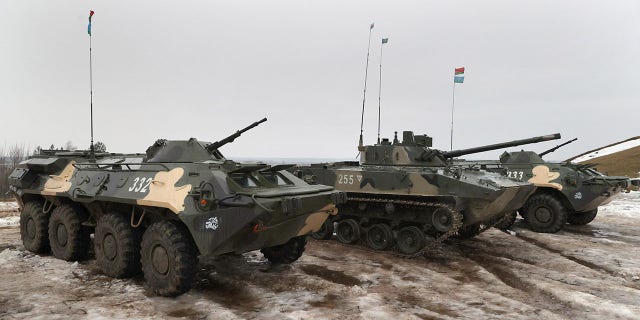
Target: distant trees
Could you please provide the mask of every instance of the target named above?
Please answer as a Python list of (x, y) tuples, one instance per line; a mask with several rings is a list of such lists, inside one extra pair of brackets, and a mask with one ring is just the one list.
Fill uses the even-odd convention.
[(103, 142), (99, 141), (98, 141), (94, 143), (94, 151), (97, 152), (107, 152), (107, 148), (105, 144)]
[(0, 148), (0, 199), (6, 199), (10, 197), (7, 193), (9, 190), (9, 186), (8, 177), (13, 171), (21, 161), (25, 160), (28, 154), (28, 148), (23, 145), (22, 146), (15, 144), (17, 145), (12, 146), (7, 149), (3, 148)]

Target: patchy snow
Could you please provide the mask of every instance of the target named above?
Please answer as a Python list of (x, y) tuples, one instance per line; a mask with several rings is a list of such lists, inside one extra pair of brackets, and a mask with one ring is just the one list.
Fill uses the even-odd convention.
[(15, 212), (19, 210), (19, 208), (18, 204), (14, 201), (10, 202), (0, 202), (0, 212)]
[(8, 216), (6, 217), (0, 217), (0, 227), (14, 226), (18, 226), (19, 224), (19, 216)]
[(581, 156), (570, 161), (578, 163), (589, 160), (591, 159), (608, 155), (635, 147), (640, 146), (640, 138), (636, 139), (623, 142), (607, 147), (603, 148)]
[(24, 250), (17, 225), (13, 224), (0, 228), (0, 319), (66, 319), (70, 318), (109, 319), (117, 318), (148, 319), (390, 319), (636, 319), (640, 313), (640, 191), (622, 194), (601, 209), (598, 217), (587, 226), (569, 226), (557, 234), (542, 234), (528, 231), (519, 220), (514, 228), (515, 236), (492, 229), (469, 241), (450, 241), (421, 259), (403, 259), (389, 252), (373, 252), (363, 247), (346, 246), (333, 241), (310, 241), (302, 258), (290, 266), (271, 267), (259, 252), (201, 259), (196, 279), (190, 292), (175, 298), (154, 297), (147, 294), (141, 275), (132, 279), (113, 279), (101, 274), (94, 260), (71, 262), (58, 260), (49, 255), (37, 255)]

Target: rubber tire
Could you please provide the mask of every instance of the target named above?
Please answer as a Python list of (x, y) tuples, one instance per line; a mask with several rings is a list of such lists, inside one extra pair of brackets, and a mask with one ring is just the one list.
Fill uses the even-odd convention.
[(502, 221), (501, 223), (494, 225), (494, 229), (495, 228), (502, 230), (507, 230), (511, 228), (514, 225), (517, 218), (517, 213), (518, 212), (514, 211), (511, 213), (509, 213), (509, 217)]
[(472, 225), (464, 226), (460, 227), (457, 232), (457, 238), (462, 239), (470, 239), (476, 236), (480, 233), (480, 224), (474, 224), (476, 225)]
[[(419, 251), (424, 247), (426, 243), (425, 236), (424, 232), (420, 228), (413, 226), (409, 226), (403, 228), (398, 231), (396, 241), (398, 251), (404, 254), (414, 254)], [(407, 238), (403, 238), (406, 236)]]
[(322, 225), (320, 229), (316, 232), (311, 233), (312, 238), (316, 239), (317, 240), (327, 240), (332, 238), (334, 230), (333, 223), (334, 222), (329, 219), (327, 219)]
[(598, 211), (597, 207), (596, 209), (584, 212), (574, 212), (568, 216), (567, 222), (570, 224), (575, 225), (586, 225), (593, 221), (596, 218)]
[(366, 235), (367, 235), (366, 240), (367, 245), (372, 249), (377, 250), (384, 250), (390, 247), (394, 242), (392, 229), (388, 225), (383, 223), (378, 223), (380, 224), (375, 224), (368, 229)]
[[(89, 251), (90, 235), (82, 225), (83, 215), (79, 208), (66, 204), (57, 207), (53, 210), (49, 219), (49, 223), (48, 228), (50, 245), (53, 256), (59, 259), (70, 261), (80, 261), (87, 257)], [(58, 234), (61, 227), (65, 229), (66, 235)], [(65, 241), (62, 244), (60, 240)]]
[[(186, 227), (179, 222), (168, 220), (163, 220), (150, 225), (143, 235), (141, 245), (141, 260), (142, 268), (148, 289), (155, 294), (163, 296), (176, 296), (184, 293), (190, 290), (196, 274), (198, 261), (197, 252), (194, 244)], [(161, 258), (164, 252), (166, 261), (166, 271), (159, 272), (153, 264), (153, 257), (154, 253), (161, 256), (155, 258)]]
[(345, 219), (338, 222), (336, 229), (336, 237), (339, 242), (346, 244), (351, 244), (357, 242), (360, 238), (360, 228), (357, 222), (353, 219)]
[[(25, 204), (20, 215), (20, 229), (21, 237), (24, 247), (29, 251), (36, 253), (45, 253), (50, 251), (48, 231), (49, 216), (42, 212), (43, 206), (43, 202), (39, 201), (30, 201)], [(30, 221), (32, 224), (33, 234), (29, 236), (28, 227)]]
[[(567, 211), (560, 200), (549, 194), (537, 194), (530, 197), (524, 207), (523, 218), (531, 230), (543, 233), (555, 233), (562, 229), (568, 218), (568, 214)], [(548, 210), (551, 215), (549, 221), (540, 221), (536, 216), (536, 210), (544, 209)]]
[[(97, 222), (94, 235), (94, 250), (97, 263), (103, 273), (111, 277), (118, 278), (126, 278), (137, 274), (141, 272), (140, 256), (140, 231), (136, 228), (132, 228), (129, 221), (122, 214), (112, 213), (101, 216)], [(109, 251), (116, 250), (112, 257), (108, 257), (105, 253), (105, 245), (112, 247)]]
[(306, 242), (306, 236), (300, 236), (292, 238), (287, 242), (281, 245), (270, 247), (264, 248), (260, 250), (263, 255), (273, 264), (289, 264), (294, 262), (299, 259), (302, 255), (305, 249)]

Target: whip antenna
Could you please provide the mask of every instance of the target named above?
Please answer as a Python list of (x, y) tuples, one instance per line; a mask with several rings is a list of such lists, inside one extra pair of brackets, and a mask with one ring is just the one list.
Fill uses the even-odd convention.
[(371, 36), (372, 30), (374, 27), (374, 23), (371, 23), (370, 27), (368, 45), (367, 56), (366, 61), (365, 76), (364, 85), (363, 98), (361, 118), (360, 134), (359, 141), (359, 145), (358, 147), (359, 151), (363, 151), (363, 125), (364, 115), (366, 96), (366, 92), (368, 72), (369, 57), (370, 53)]

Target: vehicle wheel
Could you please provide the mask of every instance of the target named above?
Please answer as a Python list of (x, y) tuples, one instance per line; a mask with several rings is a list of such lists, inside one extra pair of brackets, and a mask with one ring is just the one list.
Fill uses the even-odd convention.
[(353, 219), (344, 219), (346, 220), (339, 221), (336, 228), (336, 236), (339, 242), (347, 244), (351, 244), (356, 242), (360, 237), (360, 231), (358, 223)]
[(35, 253), (41, 253), (48, 252), (50, 249), (48, 234), (48, 228), (49, 216), (42, 212), (43, 203), (39, 201), (30, 201), (25, 204), (20, 215), (20, 229), (21, 237), (24, 247), (28, 250)]
[(306, 241), (306, 236), (301, 236), (292, 238), (287, 242), (281, 245), (265, 248), (260, 250), (267, 259), (273, 264), (289, 264), (294, 262), (299, 259), (302, 255), (305, 249)]
[(441, 232), (445, 232), (450, 230), (453, 226), (454, 219), (453, 214), (450, 210), (443, 208), (438, 208), (433, 212), (432, 219), (432, 224), (435, 229)]
[(101, 216), (96, 225), (94, 237), (94, 249), (97, 262), (103, 273), (109, 276), (117, 278), (123, 278), (133, 276), (141, 271), (140, 260), (140, 234), (139, 229), (134, 229), (123, 215), (114, 213)]
[(550, 233), (554, 233), (560, 230), (567, 221), (567, 212), (560, 200), (549, 194), (538, 194), (529, 198), (529, 199), (525, 205), (523, 217), (530, 229), (537, 232)]
[(165, 220), (153, 223), (144, 233), (141, 244), (141, 262), (146, 284), (153, 293), (163, 296), (177, 296), (190, 290), (196, 273), (197, 265), (197, 254), (195, 246), (186, 228), (178, 222)]
[(334, 229), (333, 224), (333, 223), (334, 222), (329, 219), (327, 219), (322, 225), (320, 229), (316, 232), (313, 232), (311, 235), (314, 239), (319, 240), (327, 240), (332, 238)]
[(584, 212), (575, 212), (569, 215), (567, 219), (568, 223), (572, 224), (573, 225), (585, 225), (589, 223), (594, 220), (597, 214), (598, 210), (597, 207), (596, 209)]
[(49, 220), (48, 230), (51, 249), (54, 257), (68, 261), (79, 261), (86, 257), (89, 251), (90, 235), (81, 224), (84, 216), (83, 212), (79, 208), (69, 205), (61, 205), (54, 209)]
[(393, 233), (391, 229), (388, 225), (383, 223), (378, 223), (380, 224), (375, 224), (368, 229), (367, 233), (366, 242), (369, 247), (375, 250), (385, 250), (393, 244)]
[(464, 239), (468, 239), (472, 238), (476, 236), (480, 233), (480, 224), (474, 224), (476, 225), (471, 225), (460, 227), (458, 231), (457, 232), (457, 238)]
[(413, 226), (409, 226), (403, 228), (399, 230), (396, 241), (399, 252), (406, 254), (413, 254), (421, 250), (425, 245), (425, 235), (423, 231), (417, 227)]
[(496, 228), (502, 230), (506, 230), (512, 227), (514, 224), (516, 220), (517, 216), (517, 212), (513, 211), (507, 215), (508, 216), (500, 219), (504, 219), (499, 223), (493, 226)]

